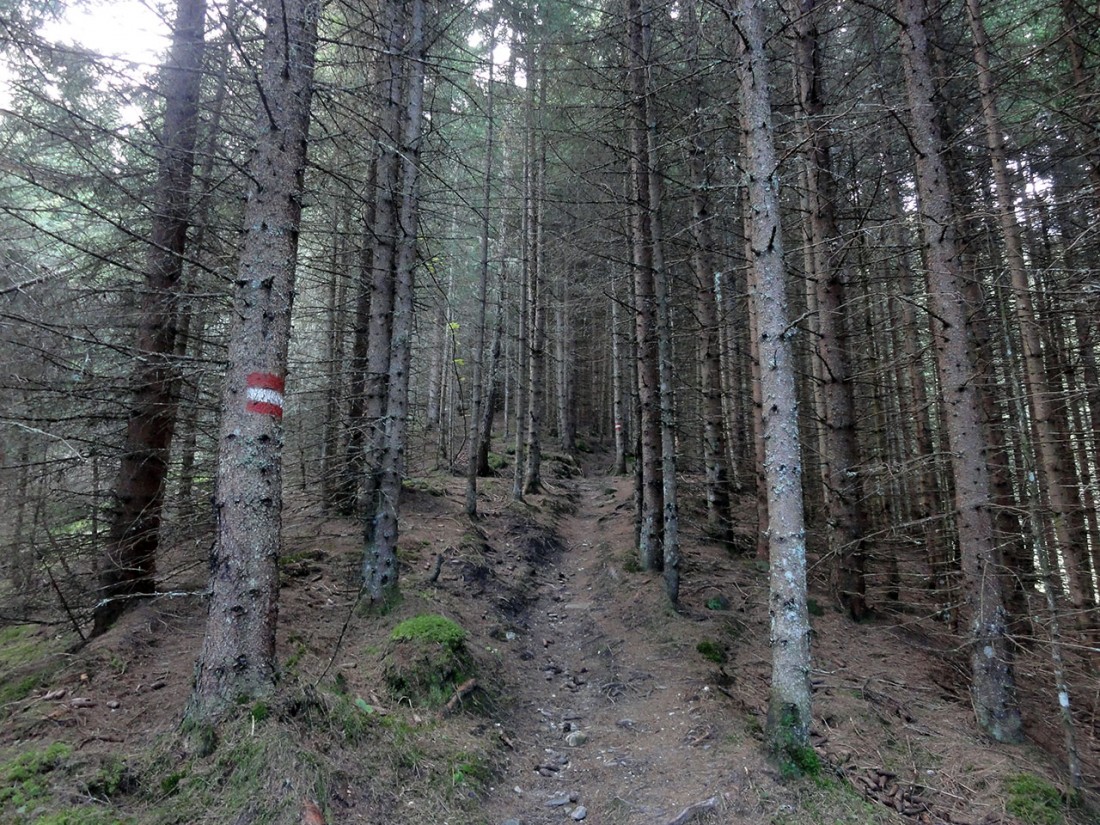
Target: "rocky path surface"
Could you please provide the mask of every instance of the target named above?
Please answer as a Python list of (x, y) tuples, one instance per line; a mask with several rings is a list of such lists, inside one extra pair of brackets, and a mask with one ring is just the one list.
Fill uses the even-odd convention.
[(492, 800), (490, 822), (527, 825), (571, 822), (651, 824), (748, 821), (737, 810), (737, 790), (752, 778), (747, 763), (754, 763), (742, 725), (735, 730), (727, 700), (713, 683), (715, 671), (694, 649), (705, 630), (700, 621), (674, 613), (666, 604), (658, 576), (628, 571), (633, 537), (630, 526), (631, 487), (628, 478), (593, 477), (572, 480), (575, 511), (560, 518), (557, 529), (563, 548), (557, 567), (540, 571), (540, 593), (512, 644), (522, 645), (523, 673), (508, 675), (517, 690), (502, 737), (512, 751), (506, 773)]

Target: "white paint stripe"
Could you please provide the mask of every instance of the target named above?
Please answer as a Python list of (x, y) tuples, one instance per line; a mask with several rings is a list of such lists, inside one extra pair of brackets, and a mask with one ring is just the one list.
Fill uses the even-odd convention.
[(255, 387), (247, 387), (247, 397), (249, 401), (254, 402), (271, 404), (282, 408), (284, 400), (283, 395), (275, 390)]

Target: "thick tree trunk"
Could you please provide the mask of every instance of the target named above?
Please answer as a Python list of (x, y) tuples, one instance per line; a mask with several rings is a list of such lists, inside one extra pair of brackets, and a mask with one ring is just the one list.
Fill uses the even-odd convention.
[(274, 0), (267, 5), (265, 43), (259, 83), (264, 100), (257, 122), (257, 143), (248, 167), (252, 184), (245, 212), (245, 231), (236, 280), (219, 438), (216, 508), (218, 521), (211, 563), (211, 602), (187, 717), (194, 724), (215, 722), (241, 700), (267, 695), (274, 689), (278, 583), (277, 560), (281, 543), (282, 467), (282, 406), (307, 143), (319, 3), (314, 0)]
[(387, 437), (386, 410), (391, 392), (389, 388), (395, 312), (396, 262), (400, 240), (399, 212), (401, 199), (401, 144), (405, 113), (406, 44), (408, 20), (405, 0), (386, 0), (380, 13), (383, 47), (380, 74), (383, 92), (382, 111), (377, 133), (378, 155), (375, 168), (372, 222), (367, 231), (374, 241), (371, 259), (370, 306), (365, 377), (363, 426), (364, 434), (363, 471), (359, 484), (360, 507), (369, 546), (373, 521), (385, 503), (380, 492), (380, 480)]
[(400, 198), (397, 215), (392, 279), (394, 298), (386, 405), (381, 425), (383, 436), (377, 467), (368, 467), (368, 473), (377, 479), (377, 496), (373, 516), (365, 526), (365, 547), (362, 578), (365, 597), (373, 604), (382, 604), (395, 593), (398, 584), (397, 547), (399, 502), (405, 459), (412, 340), (414, 328), (414, 273), (416, 265), (419, 204), (419, 160), (422, 132), (426, 51), (427, 49), (425, 0), (392, 0), (404, 4), (407, 16), (407, 44), (402, 53), (404, 78), (398, 152), (400, 156), (398, 187)]
[(898, 14), (902, 24), (903, 65), (911, 117), (910, 133), (916, 153), (917, 190), (928, 270), (929, 300), (933, 323), (936, 358), (955, 488), (956, 523), (969, 614), (973, 701), (979, 725), (998, 741), (1009, 742), (1021, 739), (1021, 721), (1015, 693), (1013, 669), (1009, 656), (1000, 572), (1001, 559), (993, 534), (989, 471), (984, 460), (988, 446), (982, 430), (974, 367), (967, 339), (966, 301), (960, 281), (960, 268), (942, 139), (939, 131), (925, 22), (927, 11), (924, 0), (898, 0)]
[(811, 718), (809, 626), (806, 603), (805, 537), (795, 371), (788, 314), (779, 209), (778, 177), (772, 123), (764, 29), (758, 0), (739, 0), (737, 20), (743, 48), (739, 68), (743, 148), (748, 155), (748, 204), (751, 211), (750, 258), (750, 299), (756, 310), (762, 403), (765, 478), (768, 496), (770, 580), (769, 610), (771, 627), (772, 675), (767, 734), (772, 751), (785, 760), (795, 760), (809, 744)]
[(99, 600), (94, 611), (93, 635), (104, 633), (132, 603), (131, 597), (153, 592), (168, 460), (177, 411), (176, 370), (172, 360), (176, 344), (179, 289), (190, 216), (190, 198), (203, 63), (206, 0), (179, 0), (171, 48), (164, 72), (164, 91), (167, 102), (161, 139), (162, 149), (155, 192), (151, 232), (135, 349), (130, 412), (119, 471), (112, 490), (114, 512), (101, 569)]

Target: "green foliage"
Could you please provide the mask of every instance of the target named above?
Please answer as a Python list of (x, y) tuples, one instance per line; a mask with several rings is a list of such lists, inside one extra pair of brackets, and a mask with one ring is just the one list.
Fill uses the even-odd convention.
[(399, 700), (406, 700), (413, 704), (431, 707), (441, 706), (454, 695), (456, 687), (473, 675), (474, 663), (466, 648), (467, 633), (458, 625), (442, 616), (428, 614), (415, 617), (399, 624), (391, 634), (390, 646), (385, 656), (384, 678), (392, 695)]
[(730, 607), (730, 603), (729, 599), (723, 596), (718, 596), (708, 599), (705, 606), (711, 610), (728, 610)]
[(89, 805), (43, 815), (32, 821), (31, 825), (126, 825), (130, 820), (120, 818), (114, 814), (101, 808)]
[(792, 779), (804, 776), (817, 777), (821, 770), (821, 761), (815, 750), (809, 746), (789, 747), (779, 754), (779, 765), (781, 774), (784, 779)]
[(812, 616), (819, 617), (825, 615), (825, 610), (816, 599), (811, 598), (807, 600), (807, 611)]
[(502, 470), (508, 466), (507, 459), (501, 454), (489, 451), (487, 459), (488, 465), (491, 470), (496, 471)]
[(406, 478), (402, 480), (402, 489), (407, 491), (424, 493), (436, 497), (440, 497), (444, 496), (446, 491), (442, 480), (425, 478), (417, 477), (419, 478)]
[(91, 796), (103, 799), (109, 799), (132, 791), (136, 786), (136, 778), (125, 761), (117, 756), (109, 756), (87, 783), (87, 790)]
[(18, 625), (0, 628), (0, 718), (10, 710), (1, 707), (21, 701), (48, 682), (62, 663), (54, 654), (61, 648), (61, 640), (44, 635), (32, 626)]
[(10, 670), (36, 661), (49, 651), (51, 646), (43, 641), (34, 628), (28, 625), (15, 625), (0, 629), (0, 670)]
[(373, 707), (360, 697), (354, 699), (343, 693), (338, 693), (327, 708), (326, 714), (329, 726), (340, 733), (345, 741), (353, 745), (358, 745), (364, 742), (379, 718)]
[(460, 626), (451, 620), (435, 614), (423, 614), (400, 623), (391, 633), (391, 641), (396, 642), (408, 641), (419, 642), (434, 642), (454, 650), (462, 648), (468, 635)]
[(1061, 825), (1064, 821), (1064, 806), (1062, 796), (1058, 789), (1045, 779), (1031, 774), (1019, 774), (1008, 779), (1005, 784), (1007, 799), (1006, 809), (1026, 825)]
[(181, 781), (187, 777), (188, 773), (185, 769), (179, 771), (175, 771), (162, 778), (159, 782), (159, 789), (163, 795), (169, 796), (175, 793), (179, 788)]
[(181, 732), (189, 750), (197, 757), (204, 758), (216, 750), (218, 743), (218, 737), (216, 728), (212, 724), (196, 722), (186, 717), (181, 727)]
[(268, 719), (270, 715), (270, 707), (267, 702), (261, 700), (255, 702), (252, 706), (249, 713), (250, 719), (255, 723), (260, 723)]
[(9, 682), (0, 683), (0, 704), (6, 704), (23, 700), (40, 687), (44, 680), (43, 674), (34, 673), (19, 677)]
[(821, 761), (815, 750), (805, 742), (806, 724), (800, 719), (797, 710), (791, 706), (785, 706), (779, 713), (769, 710), (768, 729), (769, 747), (784, 779), (793, 779), (805, 776), (817, 777), (821, 770)]
[(53, 743), (43, 750), (25, 752), (0, 766), (0, 813), (9, 808), (18, 811), (33, 802), (45, 798), (48, 792), (48, 783), (47, 774), (56, 769), (60, 764), (72, 751), (71, 747), (62, 743)]
[(480, 756), (460, 751), (455, 757), (451, 767), (451, 776), (452, 786), (456, 787), (464, 785), (472, 787), (476, 789), (488, 783), (492, 777), (492, 770)]
[(710, 661), (720, 665), (726, 663), (727, 659), (727, 655), (721, 645), (713, 640), (706, 639), (699, 642), (696, 647), (697, 651)]
[(300, 637), (292, 636), (287, 641), (293, 645), (293, 651), (287, 658), (284, 664), (284, 670), (289, 674), (297, 671), (297, 667), (301, 660), (308, 651), (307, 646)]

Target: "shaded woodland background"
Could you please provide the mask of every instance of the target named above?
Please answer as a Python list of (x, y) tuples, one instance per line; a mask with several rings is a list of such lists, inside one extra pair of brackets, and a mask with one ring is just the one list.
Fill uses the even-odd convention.
[[(1068, 785), (1094, 786), (1100, 705), (1096, 679), (1100, 625), (1100, 376), (1097, 365), (1100, 318), (1100, 9), (1078, 1), (818, 4), (808, 1), (763, 4), (789, 325), (782, 337), (792, 345), (810, 576), (854, 622), (874, 616), (933, 618), (942, 636), (964, 649), (971, 639), (965, 545), (959, 542), (960, 460), (973, 459), (988, 475), (995, 556), (984, 560), (1003, 592), (1007, 656), (1027, 664), (1024, 715), (1056, 718), (1060, 694), (1067, 697)], [(768, 558), (761, 369), (749, 294), (755, 292), (745, 228), (754, 208), (739, 98), (744, 46), (734, 5), (682, 2), (660, 5), (488, 4), (430, 7), (419, 140), (419, 210), (405, 475), (516, 473), (515, 495), (539, 491), (539, 454), (608, 451), (608, 474), (637, 473), (641, 566), (661, 567), (646, 485), (665, 483), (659, 500), (681, 507), (662, 528), (713, 539), (742, 555)], [(134, 344), (153, 286), (148, 265), (163, 172), (173, 74), (46, 39), (41, 26), (61, 9), (42, 3), (0, 3), (0, 42), (11, 91), (0, 126), (0, 528), (3, 545), (0, 621), (90, 631), (123, 506), (119, 473), (143, 364), (155, 362), (169, 423), (157, 517), (141, 529), (161, 552), (153, 578), (157, 591), (200, 591), (213, 534), (218, 421), (256, 110), (263, 21), (253, 4), (227, 0), (206, 8), (195, 116), (181, 276), (171, 287), (171, 350), (150, 356)], [(286, 490), (334, 515), (357, 515), (370, 427), (370, 336), (387, 315), (371, 273), (379, 241), (377, 158), (386, 155), (384, 4), (327, 2), (321, 17), (302, 208), (283, 428)], [(955, 244), (966, 358), (959, 387), (943, 383), (932, 243), (950, 234)], [(929, 95), (916, 104), (903, 67), (907, 19), (928, 31)], [(948, 199), (930, 219), (918, 164), (929, 156), (920, 125), (935, 124)], [(962, 451), (947, 442), (962, 385), (981, 410), (980, 436)], [(1057, 732), (1043, 745), (1064, 754)]]

